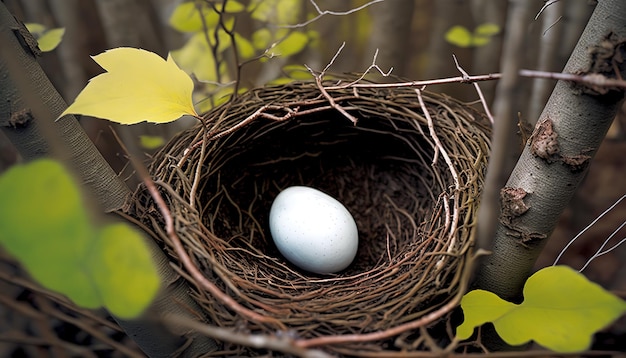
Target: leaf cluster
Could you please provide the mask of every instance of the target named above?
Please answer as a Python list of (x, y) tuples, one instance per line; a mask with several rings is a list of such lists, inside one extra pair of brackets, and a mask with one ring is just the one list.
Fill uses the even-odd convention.
[(42, 159), (25, 164), (14, 166), (0, 177), (0, 244), (23, 265), (33, 278), (45, 287), (63, 294), (82, 307), (91, 308), (105, 307), (112, 313), (122, 318), (136, 317), (148, 306), (159, 289), (160, 280), (150, 254), (139, 231), (122, 222), (100, 226), (94, 225), (87, 214), (80, 192), (67, 170), (60, 163), (47, 159)]
[(456, 46), (464, 48), (471, 47), (478, 47), (486, 45), (490, 42), (492, 37), (500, 33), (500, 28), (497, 24), (485, 23), (478, 26), (471, 33), (467, 28), (458, 25), (451, 28), (445, 33), (445, 40), (449, 43)]
[(464, 322), (457, 328), (457, 339), (469, 339), (475, 328), (489, 322), (493, 324), (500, 337), (509, 345), (522, 345), (532, 340), (551, 350), (564, 353), (580, 352), (590, 348), (593, 334), (626, 313), (626, 302), (608, 292), (598, 285), (588, 280), (580, 273), (567, 266), (551, 266), (538, 271), (528, 279), (523, 291), (524, 300), (520, 305), (503, 300), (494, 293), (482, 290), (472, 290), (463, 297), (461, 304), (465, 318)]

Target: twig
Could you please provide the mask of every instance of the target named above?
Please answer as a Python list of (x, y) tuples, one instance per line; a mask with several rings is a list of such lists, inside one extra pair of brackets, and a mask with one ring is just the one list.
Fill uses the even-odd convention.
[(278, 27), (285, 28), (299, 28), (304, 27), (316, 21), (322, 17), (326, 15), (339, 16), (343, 16), (351, 14), (357, 12), (370, 6), (376, 3), (382, 2), (386, 0), (373, 0), (365, 4), (350, 10), (346, 11), (339, 11), (321, 10), (320, 6), (313, 0), (309, 0), (317, 12), (316, 16), (306, 21), (306, 22), (293, 25), (282, 25)]
[[(330, 336), (324, 336), (310, 339), (298, 340), (294, 342), (296, 346), (306, 348), (332, 344), (336, 344), (362, 342), (366, 342), (386, 339), (410, 330), (414, 330), (420, 327), (428, 325), (451, 311), (459, 305), (462, 297), (465, 293), (470, 276), (471, 270), (470, 268), (473, 263), (473, 259), (471, 258), (465, 262), (458, 292), (454, 297), (447, 303), (436, 310), (414, 321), (409, 322), (381, 331), (363, 334), (354, 334)], [(479, 250), (475, 257), (483, 254)]]
[[(493, 126), (494, 121), (492, 113), (490, 111), (488, 104), (487, 104), (483, 94), (477, 82), (472, 82), (479, 96), (481, 102), (483, 106), (484, 111)], [(453, 55), (453, 59), (457, 69), (460, 71), (464, 78), (468, 79), (470, 77), (468, 73), (460, 66), (457, 59), (455, 55)]]
[(565, 252), (574, 242), (594, 225), (609, 212), (618, 205), (626, 198), (626, 194), (621, 197), (613, 204), (603, 212), (588, 225), (582, 230), (571, 240), (568, 243), (561, 251), (555, 260), (552, 266), (556, 265)]
[(542, 7), (538, 12), (535, 17), (534, 20), (537, 20), (541, 15), (546, 8), (561, 0), (548, 0), (550, 1), (545, 1), (544, 5)]
[(296, 346), (293, 339), (287, 335), (275, 336), (256, 334), (247, 334), (227, 328), (204, 324), (200, 322), (187, 319), (187, 318), (175, 315), (169, 315), (162, 318), (168, 323), (177, 326), (183, 327), (216, 339), (221, 341), (250, 347), (260, 349), (268, 349), (306, 358), (329, 358), (333, 356), (318, 350), (312, 350)]
[(203, 138), (201, 142), (202, 143), (200, 155), (196, 168), (194, 179), (190, 193), (189, 203), (191, 208), (194, 208), (195, 204), (195, 198), (197, 189), (200, 181), (201, 173), (201, 169), (203, 165), (206, 152), (207, 140), (208, 142), (207, 136), (208, 130), (204, 121), (202, 121), (203, 125), (202, 134), (203, 132)]
[[(428, 123), (429, 133), (434, 142), (437, 149), (443, 157), (452, 175), (455, 186), (455, 192), (453, 196), (454, 203), (454, 208), (451, 225), (449, 231), (449, 238), (447, 252), (451, 252), (456, 242), (455, 232), (457, 228), (459, 213), (458, 194), (460, 191), (460, 183), (457, 172), (445, 148), (441, 143), (434, 128), (434, 123), (429, 113), (422, 96), (421, 89), (415, 89), (420, 106)], [(439, 269), (443, 263), (444, 257), (436, 264)]]
[[(217, 139), (229, 134), (245, 126), (260, 117), (262, 117), (278, 121), (286, 120), (291, 118), (296, 115), (297, 111), (287, 107), (272, 105), (263, 105), (253, 113), (247, 117), (237, 124), (224, 131), (215, 134), (209, 135), (210, 139)], [(265, 112), (270, 109), (277, 110), (284, 110), (287, 112), (284, 116), (280, 117), (272, 115), (266, 115)]]
[[(502, 73), (491, 73), (493, 74), (475, 75), (466, 77), (460, 76), (437, 79), (416, 81), (389, 83), (367, 83), (345, 84), (333, 86), (327, 86), (325, 90), (336, 90), (348, 88), (393, 88), (420, 87), (432, 85), (455, 83), (469, 83), (502, 79)], [(566, 73), (561, 73), (541, 71), (524, 69), (520, 69), (518, 73), (519, 77), (534, 78), (539, 78), (568, 81), (590, 86), (609, 87), (622, 88), (626, 89), (626, 81), (618, 79), (614, 79), (598, 74), (579, 75)]]
[(347, 112), (342, 106), (338, 105), (329, 93), (327, 92), (322, 83), (322, 75), (315, 75), (315, 81), (320, 91), (323, 95), (329, 102), (330, 106), (342, 114), (348, 119), (355, 125), (357, 124), (358, 120), (357, 118)]
[[(390, 76), (392, 71), (393, 71), (393, 67), (389, 67), (391, 68), (386, 72), (383, 71), (376, 63), (377, 58), (379, 51), (377, 48), (373, 56), (372, 63), (365, 71), (363, 71), (362, 75), (355, 80), (350, 83), (351, 86), (351, 84), (355, 84), (359, 82), (364, 79), (367, 74), (373, 69), (377, 70), (383, 77), (387, 77)], [(356, 92), (356, 88), (355, 90), (355, 97), (358, 97), (358, 94)]]
[(621, 225), (616, 228), (605, 240), (598, 250), (596, 252), (585, 264), (578, 272), (581, 272), (596, 258), (607, 254), (612, 251), (624, 242), (626, 241), (626, 238), (619, 241), (619, 242), (608, 249), (603, 251), (604, 248), (610, 241), (620, 230), (626, 226), (626, 220)]
[(305, 64), (305, 66), (313, 76), (318, 88), (326, 100), (329, 102), (330, 106), (342, 114), (351, 121), (355, 126), (358, 121), (357, 118), (347, 112), (342, 106), (338, 105), (334, 99), (327, 91), (323, 85), (323, 77), (331, 66), (335, 61), (338, 57), (345, 45), (344, 41), (330, 61), (320, 73), (316, 74), (314, 70)]
[(256, 322), (269, 323), (275, 324), (283, 330), (286, 330), (286, 326), (278, 320), (270, 317), (264, 316), (242, 306), (231, 297), (226, 294), (213, 283), (206, 278), (195, 265), (185, 250), (174, 228), (174, 221), (170, 211), (151, 178), (149, 176), (145, 168), (132, 157), (133, 164), (164, 218), (166, 226), (166, 232), (177, 255), (180, 261), (196, 282), (200, 286), (205, 289), (224, 304), (234, 311), (243, 316)]

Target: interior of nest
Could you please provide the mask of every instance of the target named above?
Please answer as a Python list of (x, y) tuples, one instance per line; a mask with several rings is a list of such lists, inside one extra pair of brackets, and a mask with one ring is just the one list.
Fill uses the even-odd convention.
[[(155, 163), (156, 171), (177, 165), (179, 169), (160, 175), (187, 201), (193, 180), (197, 177), (196, 210), (187, 210), (187, 205), (178, 205), (175, 197), (168, 200), (173, 217), (182, 216), (185, 224), (196, 225), (192, 230), (177, 223), (181, 239), (207, 277), (246, 307), (281, 320), (301, 338), (348, 333), (355, 334), (382, 330), (416, 319), (444, 304), (458, 287), (460, 266), (469, 247), (471, 204), (479, 194), (480, 174), (486, 164), (486, 144), (465, 144), (468, 140), (486, 141), (486, 126), (473, 123), (476, 112), (453, 111), (437, 102), (426, 102), (436, 121), (435, 126), (441, 141), (455, 144), (447, 153), (457, 167), (462, 189), (456, 187), (448, 165), (437, 150), (413, 91), (412, 97), (411, 108), (401, 103), (399, 109), (385, 111), (365, 98), (352, 98), (350, 113), (359, 120), (355, 125), (335, 109), (329, 108), (281, 121), (260, 117), (230, 134), (220, 137), (203, 137), (202, 124), (187, 132), (175, 147), (165, 148), (161, 164)], [(269, 210), (274, 199), (283, 189), (296, 185), (305, 185), (325, 192), (343, 204), (355, 218), (359, 234), (359, 246), (356, 258), (348, 268), (336, 274), (320, 275), (300, 270), (280, 255), (269, 233)], [(238, 315), (202, 289), (194, 293), (211, 322), (251, 332), (277, 330), (268, 323), (250, 322), (242, 327)], [(254, 107), (237, 114), (235, 124), (250, 114)], [(471, 151), (483, 151), (484, 158), (473, 157)], [(202, 141), (206, 147), (196, 146), (192, 153), (185, 152)], [(276, 110), (274, 118), (284, 114), (283, 110)], [(186, 165), (179, 161), (187, 153)]]

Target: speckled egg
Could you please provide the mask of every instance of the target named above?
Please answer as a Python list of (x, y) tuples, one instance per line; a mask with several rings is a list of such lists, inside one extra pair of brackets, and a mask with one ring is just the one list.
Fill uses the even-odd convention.
[(271, 207), (269, 223), (271, 235), (280, 253), (293, 264), (304, 270), (320, 274), (334, 273), (347, 268), (356, 256), (358, 245), (358, 231), (354, 219), (348, 210), (338, 201), (332, 197), (316, 189), (304, 186), (292, 186), (282, 191), (275, 199)]

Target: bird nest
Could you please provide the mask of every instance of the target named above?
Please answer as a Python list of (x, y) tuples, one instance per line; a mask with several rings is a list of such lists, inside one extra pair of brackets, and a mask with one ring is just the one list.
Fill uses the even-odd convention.
[[(463, 290), (463, 269), (471, 255), (476, 211), (487, 163), (490, 127), (482, 114), (467, 105), (446, 96), (405, 87), (388, 89), (335, 85), (319, 82), (300, 82), (251, 90), (205, 115), (205, 121), (177, 136), (155, 156), (149, 169), (170, 210), (176, 233), (193, 263), (220, 292), (210, 291), (182, 269), (208, 322), (246, 334), (285, 334), (303, 347), (321, 346), (329, 352), (353, 355), (376, 355), (382, 351), (428, 350), (427, 329), (441, 329), (438, 342), (450, 341), (450, 301)], [(281, 190), (294, 184), (314, 187), (341, 201), (353, 215), (360, 233), (357, 257), (347, 269), (336, 274), (318, 275), (299, 270), (280, 255), (270, 236), (268, 221), (271, 203)], [(164, 227), (164, 221), (148, 192), (140, 188), (133, 199), (132, 213), (149, 227), (174, 263), (180, 259)], [(248, 347), (224, 342), (219, 355), (268, 354)]]

